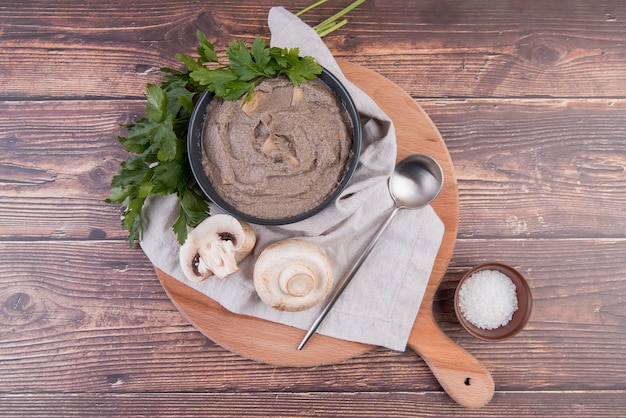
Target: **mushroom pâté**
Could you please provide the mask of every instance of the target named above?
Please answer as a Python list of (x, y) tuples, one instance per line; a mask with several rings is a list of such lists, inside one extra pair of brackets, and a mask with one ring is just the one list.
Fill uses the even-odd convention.
[(277, 242), (269, 246), (258, 256), (254, 269), (253, 278), (256, 291), (263, 302), (273, 308), (285, 311), (300, 311), (308, 309), (321, 302), (329, 291), (333, 281), (333, 272), (331, 264), (323, 252), (316, 246), (310, 242), (302, 239), (293, 238)]
[(180, 249), (179, 255), (181, 267), (186, 277), (195, 282), (199, 282), (213, 275), (222, 278), (239, 270), (237, 264), (244, 259), (252, 250), (256, 242), (256, 236), (250, 225), (229, 215), (223, 214), (219, 214), (208, 217), (189, 233), (187, 239)]

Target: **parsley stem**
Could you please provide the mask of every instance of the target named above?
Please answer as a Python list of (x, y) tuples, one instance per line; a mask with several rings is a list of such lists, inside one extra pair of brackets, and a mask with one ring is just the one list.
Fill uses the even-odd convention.
[(329, 26), (330, 27), (324, 28), (316, 29), (317, 32), (320, 37), (320, 38), (325, 36), (333, 32), (348, 23), (348, 19), (343, 19), (342, 21), (338, 22), (333, 22), (333, 25)]
[[(364, 0), (357, 0), (339, 12), (325, 20), (319, 24), (314, 27), (315, 31), (321, 36), (320, 37), (328, 34), (339, 28), (347, 23), (342, 21), (337, 23), (337, 20), (341, 18), (348, 13), (366, 1)], [(325, 35), (321, 35), (322, 33)]]
[(326, 2), (328, 0), (320, 0), (306, 7), (295, 14), (297, 16), (299, 16), (305, 13), (322, 4)]

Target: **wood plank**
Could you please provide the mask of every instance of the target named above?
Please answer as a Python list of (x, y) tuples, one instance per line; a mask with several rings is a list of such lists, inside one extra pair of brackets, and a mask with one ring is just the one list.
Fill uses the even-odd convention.
[(263, 393), (218, 393), (210, 392), (174, 394), (170, 393), (152, 393), (110, 394), (90, 393), (66, 394), (0, 394), (0, 412), (7, 411), (12, 416), (48, 416), (51, 412), (65, 416), (160, 416), (175, 417), (179, 416), (224, 417), (297, 417), (334, 416), (368, 418), (378, 418), (382, 416), (405, 417), (464, 417), (468, 418), (489, 416), (508, 417), (525, 417), (552, 416), (556, 410), (568, 417), (622, 417), (626, 411), (623, 401), (626, 391), (622, 390), (587, 392), (554, 392), (550, 391), (498, 392), (490, 404), (478, 410), (462, 409), (450, 403), (445, 394), (438, 392), (408, 390), (400, 392), (351, 392), (345, 393), (276, 391)]
[(121, 211), (118, 206), (104, 203), (106, 195), (101, 193), (95, 197), (63, 197), (67, 189), (56, 190), (55, 196), (27, 197), (0, 197), (0, 239), (6, 240), (61, 239), (88, 240), (99, 240), (110, 239), (125, 240), (128, 236), (127, 231), (122, 230), (120, 218)]
[[(626, 20), (618, 18), (626, 11), (624, 2), (604, 0), (601, 5), (587, 2), (568, 2), (566, 8), (557, 3), (535, 0), (512, 4), (492, 0), (477, 8), (475, 2), (415, 2), (409, 6), (401, 0), (383, 2), (367, 2), (351, 14), (348, 28), (330, 36), (325, 40), (336, 55), (378, 71), (415, 97), (625, 97), (626, 90), (626, 56), (623, 45), (626, 40)], [(64, 98), (138, 97), (143, 95), (146, 83), (159, 80), (158, 67), (179, 65), (174, 58), (175, 53), (193, 53), (196, 44), (195, 31), (201, 28), (222, 49), (234, 37), (252, 38), (256, 33), (268, 37), (266, 14), (275, 1), (259, 0), (253, 10), (246, 4), (235, 1), (191, 1), (177, 4), (155, 5), (150, 0), (139, 0), (128, 4), (119, 0), (102, 4), (89, 4), (88, 10), (69, 0), (56, 2), (52, 9), (47, 2), (7, 3), (2, 11), (3, 35), (0, 39), (0, 68), (7, 80), (21, 80), (3, 85), (2, 98)], [(340, 6), (317, 9), (304, 17), (314, 25)], [(290, 6), (294, 11), (310, 2), (303, 1)]]
[[(626, 229), (626, 177), (623, 172), (626, 165), (626, 100), (473, 100), (453, 101), (426, 101), (420, 103), (439, 129), (450, 152), (458, 179), (461, 200), (459, 237), (621, 237)], [(143, 111), (144, 101), (10, 102), (0, 102), (0, 141), (0, 236), (5, 239), (87, 239), (124, 239), (126, 235), (120, 228), (118, 208), (103, 202), (110, 190), (110, 180), (126, 155), (116, 138), (125, 132), (119, 125), (130, 121)]]
[[(623, 237), (626, 230), (626, 196), (621, 192), (626, 186), (625, 168), (626, 164), (626, 125), (622, 122), (626, 116), (626, 103), (601, 100), (587, 101), (498, 101), (424, 102), (423, 107), (438, 127), (449, 149), (458, 177), (460, 192), (460, 237), (503, 236), (566, 237), (611, 236)], [(584, 202), (578, 199), (584, 195)]]
[[(141, 250), (129, 248), (124, 242), (105, 241), (0, 242), (0, 363), (0, 392), (89, 392), (196, 391), (200, 383), (205, 390), (224, 391), (292, 391), (439, 390), (439, 385), (421, 359), (410, 351), (399, 353), (378, 349), (338, 365), (309, 368), (273, 367), (241, 358), (218, 347), (188, 325), (169, 301)], [(501, 261), (517, 267), (528, 279), (534, 294), (534, 309), (526, 329), (510, 340), (493, 344), (479, 341), (462, 330), (454, 317), (437, 317), (446, 334), (479, 359), (492, 374), (498, 390), (605, 390), (623, 387), (623, 377), (626, 373), (626, 313), (624, 309), (626, 240), (527, 239), (523, 240), (460, 240), (436, 304), (446, 305), (452, 296), (450, 289), (467, 268), (486, 260)], [(36, 254), (36, 263), (27, 262), (24, 254)], [(550, 265), (546, 265), (546, 254), (550, 255)]]

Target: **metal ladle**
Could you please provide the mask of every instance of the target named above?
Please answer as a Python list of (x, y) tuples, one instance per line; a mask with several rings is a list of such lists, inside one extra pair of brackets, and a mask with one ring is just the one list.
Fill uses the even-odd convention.
[(315, 332), (365, 260), (399, 209), (416, 209), (427, 205), (437, 197), (443, 185), (444, 180), (441, 166), (430, 156), (419, 154), (414, 154), (406, 157), (397, 164), (388, 182), (389, 191), (394, 201), (394, 208), (360, 256), (350, 271), (337, 286), (323, 310), (315, 320), (299, 345), (298, 350), (302, 349)]

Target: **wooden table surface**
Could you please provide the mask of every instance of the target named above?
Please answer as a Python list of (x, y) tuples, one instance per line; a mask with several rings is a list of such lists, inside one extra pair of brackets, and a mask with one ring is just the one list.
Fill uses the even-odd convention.
[[(623, 1), (369, 0), (349, 15), (349, 25), (324, 39), (335, 55), (382, 74), (405, 90), (430, 116), (446, 141), (458, 178), (460, 201), (459, 231), (454, 254), (434, 302), (435, 317), (446, 334), (481, 361), (493, 376), (497, 391), (489, 404), (478, 410), (463, 409), (448, 397), (421, 358), (411, 351), (397, 352), (379, 348), (340, 364), (301, 368), (268, 366), (232, 354), (203, 336), (181, 316), (163, 290), (149, 261), (139, 248), (130, 248), (120, 227), (118, 207), (104, 203), (112, 178), (126, 155), (116, 138), (125, 132), (120, 126), (142, 116), (146, 82), (160, 82), (159, 67), (176, 66), (175, 53), (194, 53), (198, 28), (220, 47), (235, 37), (269, 36), (265, 18), (274, 1), (56, 0), (3, 0), (0, 11), (0, 415), (49, 416), (405, 416), (625, 416), (626, 406), (626, 5)], [(492, 344), (475, 339), (460, 327), (451, 304), (456, 283), (469, 268), (489, 260), (513, 265), (530, 280), (535, 306), (526, 330), (509, 340)], [(348, 4), (348, 0), (333, 0), (303, 16), (312, 25)], [(294, 12), (313, 1), (303, 0), (281, 3)]]

